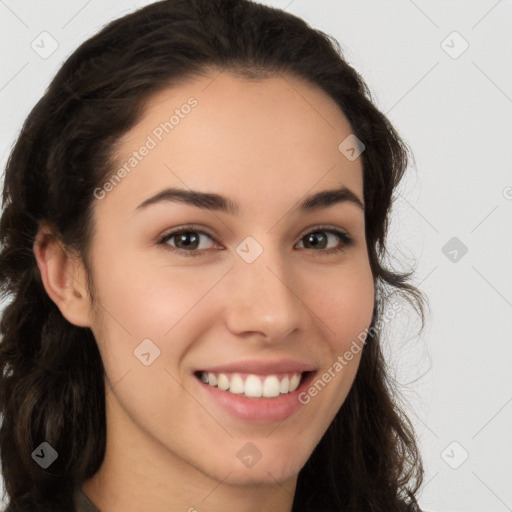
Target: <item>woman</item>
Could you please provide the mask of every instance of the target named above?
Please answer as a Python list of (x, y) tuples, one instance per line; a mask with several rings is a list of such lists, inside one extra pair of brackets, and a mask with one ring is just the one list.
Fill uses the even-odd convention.
[(343, 59), (337, 43), (290, 14), (245, 0), (169, 0), (157, 2), (115, 21), (85, 43), (68, 59), (27, 119), (6, 167), (0, 235), (2, 244), (0, 280), (3, 292), (13, 299), (2, 314), (0, 356), (2, 372), (0, 449), (9, 512), (34, 510), (169, 511), (379, 511), (418, 510), (415, 495), (422, 482), (423, 470), (411, 424), (398, 406), (398, 396), (386, 373), (378, 335), (387, 314), (399, 311), (395, 290), (422, 311), (423, 296), (401, 275), (382, 265), (391, 197), (407, 166), (406, 144), (372, 103), (364, 80)]

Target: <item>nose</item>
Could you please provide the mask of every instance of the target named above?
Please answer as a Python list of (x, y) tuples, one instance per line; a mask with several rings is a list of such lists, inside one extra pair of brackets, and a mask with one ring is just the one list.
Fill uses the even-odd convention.
[(293, 269), (276, 250), (265, 249), (257, 259), (250, 263), (237, 256), (234, 267), (228, 278), (225, 300), (225, 317), (227, 325), (230, 331), (239, 336), (256, 336), (270, 344), (284, 341), (296, 330), (304, 326), (307, 319), (307, 310), (301, 297), (300, 284), (293, 274)]

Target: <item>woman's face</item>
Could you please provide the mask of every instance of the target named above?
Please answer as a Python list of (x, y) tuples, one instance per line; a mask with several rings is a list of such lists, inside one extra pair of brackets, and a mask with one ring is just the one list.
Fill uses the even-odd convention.
[[(362, 158), (347, 158), (338, 147), (353, 131), (336, 104), (319, 89), (289, 76), (250, 81), (225, 72), (165, 90), (152, 98), (141, 121), (123, 137), (116, 149), (119, 173), (96, 192), (94, 235), (91, 260), (99, 307), (91, 325), (106, 369), (108, 443), (107, 456), (127, 457), (134, 463), (165, 464), (233, 483), (243, 484), (282, 481), (296, 476), (323, 435), (348, 394), (358, 368), (365, 329), (370, 326), (375, 292), (364, 235)], [(334, 191), (308, 203), (309, 198), (322, 191)], [(185, 233), (172, 235), (186, 226)]]

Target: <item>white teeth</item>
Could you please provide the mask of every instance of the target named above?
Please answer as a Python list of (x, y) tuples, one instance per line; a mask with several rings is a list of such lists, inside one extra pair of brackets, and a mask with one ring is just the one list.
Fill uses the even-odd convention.
[(289, 392), (289, 380), (288, 376), (285, 376), (282, 380), (280, 384), (280, 393), (282, 393), (284, 394)]
[(277, 397), (281, 394), (286, 394), (295, 391), (300, 383), (301, 377), (301, 373), (294, 373), (290, 378), (287, 374), (280, 381), (277, 375), (260, 376), (252, 374), (247, 375), (245, 382), (239, 373), (230, 374), (229, 376), (223, 373), (218, 374), (201, 372), (200, 378), (204, 383), (214, 387), (216, 386), (223, 391), (228, 391), (234, 394), (245, 394), (246, 397), (258, 398), (262, 397), (269, 398)]
[(218, 377), (218, 388), (222, 390), (226, 390), (229, 389), (230, 384), (229, 380), (226, 375), (221, 373)]
[(275, 376), (267, 376), (263, 384), (263, 396), (268, 397), (277, 397), (280, 393), (280, 384), (278, 378)]
[(263, 393), (263, 386), (260, 378), (254, 375), (250, 375), (246, 378), (245, 385), (245, 395), (248, 397), (261, 397)]
[(292, 392), (296, 390), (299, 384), (300, 380), (300, 375), (296, 374), (294, 374), (290, 381), (289, 387), (289, 391)]
[(239, 375), (235, 374), (231, 379), (229, 389), (230, 392), (236, 394), (244, 393), (244, 383), (242, 379)]

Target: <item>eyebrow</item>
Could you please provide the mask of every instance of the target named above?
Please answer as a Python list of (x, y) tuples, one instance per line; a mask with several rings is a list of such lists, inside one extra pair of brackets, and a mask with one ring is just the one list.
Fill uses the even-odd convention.
[[(163, 202), (175, 202), (187, 204), (200, 208), (223, 212), (233, 215), (238, 215), (240, 212), (240, 205), (227, 197), (214, 193), (208, 193), (192, 190), (188, 190), (176, 188), (166, 188), (153, 196), (145, 200), (137, 206), (136, 210), (142, 210), (151, 205)], [(304, 213), (318, 210), (342, 203), (354, 204), (364, 211), (364, 204), (354, 192), (345, 186), (339, 187), (341, 188), (321, 191), (307, 197), (292, 210), (294, 212)]]

